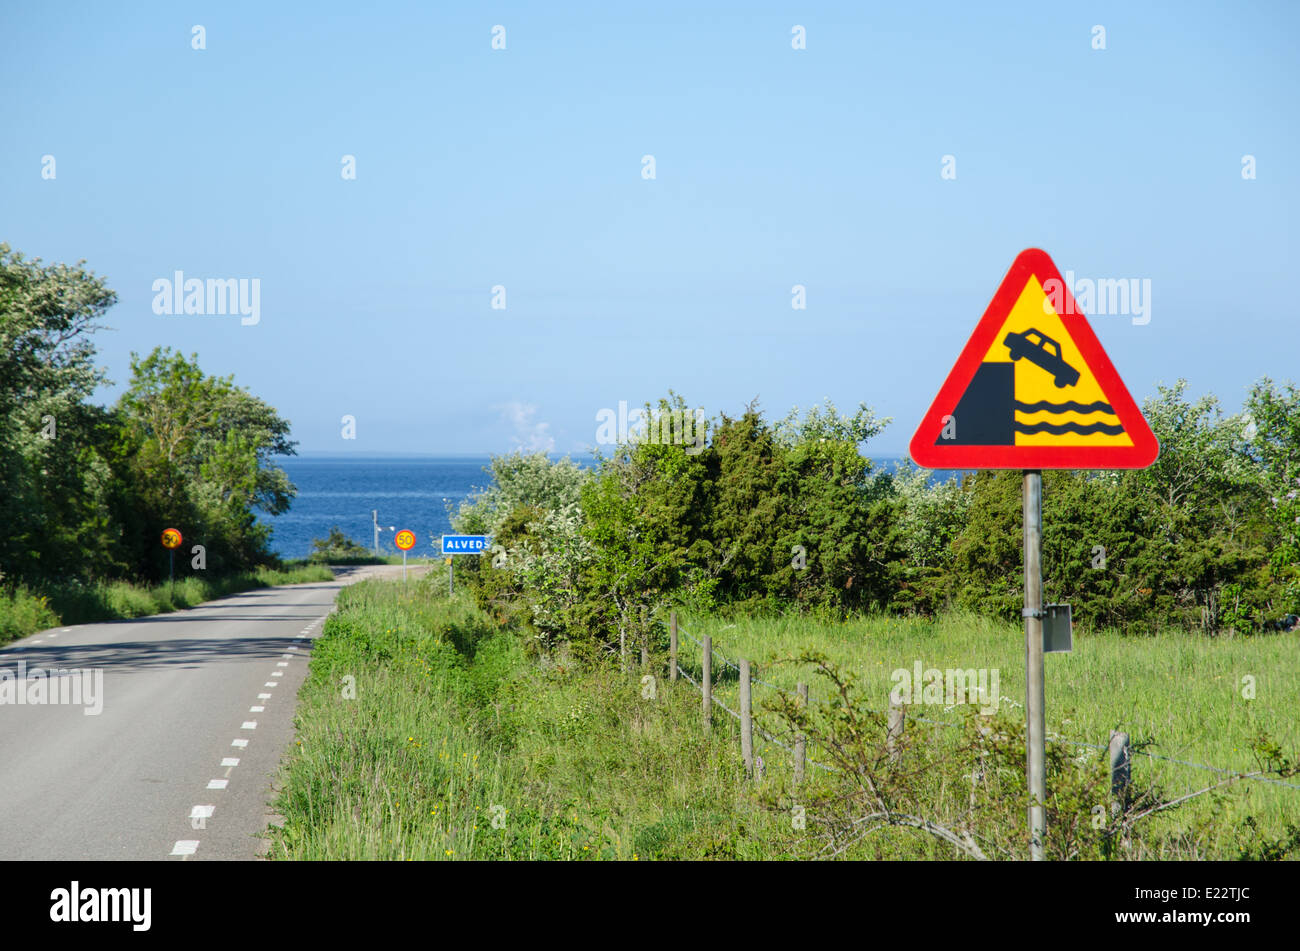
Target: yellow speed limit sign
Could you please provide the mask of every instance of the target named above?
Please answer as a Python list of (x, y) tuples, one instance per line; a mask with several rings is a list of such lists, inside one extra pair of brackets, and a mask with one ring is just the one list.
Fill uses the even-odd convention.
[(404, 552), (414, 547), (416, 541), (416, 536), (411, 530), (401, 530), (395, 535), (394, 542), (395, 546)]
[(161, 539), (162, 545), (168, 549), (176, 549), (181, 545), (183, 540), (181, 532), (177, 529), (173, 528), (167, 528), (162, 532)]

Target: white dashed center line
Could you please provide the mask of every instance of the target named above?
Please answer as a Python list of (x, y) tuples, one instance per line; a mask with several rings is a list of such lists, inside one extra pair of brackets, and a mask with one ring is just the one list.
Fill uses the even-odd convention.
[[(223, 756), (220, 763), (226, 770), (226, 778), (222, 780), (208, 780), (208, 790), (223, 790), (230, 785), (229, 775), (239, 764), (239, 756)], [(178, 839), (169, 854), (180, 856), (184, 860), (199, 851), (199, 839)], [(203, 823), (211, 818), (216, 809), (213, 805), (196, 805), (190, 809), (190, 822), (196, 822), (195, 828), (204, 828)], [(298, 650), (298, 644), (289, 644), (289, 650), (279, 656), (284, 658), (276, 664), (277, 668), (286, 668)], [(324, 615), (311, 622), (296, 639), (307, 640), (307, 635), (330, 615)], [(230, 741), (230, 745), (245, 751), (249, 742), (241, 737)], [(239, 729), (246, 730), (257, 730), (257, 720), (245, 720)], [(251, 713), (264, 713), (267, 709), (259, 703), (247, 709)], [(269, 674), (274, 678), (286, 676), (284, 671), (280, 669)], [(273, 688), (278, 683), (277, 679), (269, 679), (264, 686)], [(258, 700), (269, 700), (273, 694), (257, 694)], [(39, 638), (28, 643), (40, 644)], [(63, 629), (70, 632), (72, 627)], [(52, 638), (56, 634), (47, 634)]]
[[(206, 788), (210, 790), (224, 790), (228, 788), (230, 773), (240, 762), (239, 757), (223, 757), (220, 765), (226, 768), (226, 778), (210, 779)], [(199, 840), (177, 840), (170, 855), (184, 858), (195, 854), (199, 845)], [(202, 823), (213, 816), (216, 808), (212, 805), (194, 805), (190, 815), (191, 821), (201, 823), (195, 828), (203, 828)], [(277, 668), (287, 668), (299, 649), (298, 645), (288, 645), (287, 652), (280, 654), (284, 660), (277, 662)], [(329, 616), (325, 615), (312, 622), (296, 639), (305, 641), (310, 631)], [(249, 739), (237, 738), (231, 741), (231, 747), (243, 749), (248, 747)], [(259, 724), (254, 719), (242, 722), (241, 730), (255, 730)], [(265, 713), (265, 706), (258, 704), (249, 707), (249, 713)], [(282, 678), (285, 671), (278, 669), (269, 674), (273, 678)], [(258, 701), (271, 699), (273, 695), (269, 693), (258, 693)], [(263, 685), (267, 688), (274, 688), (280, 681), (273, 679)], [(34, 644), (40, 643), (40, 639), (29, 642)], [(65, 632), (73, 629), (65, 627)]]

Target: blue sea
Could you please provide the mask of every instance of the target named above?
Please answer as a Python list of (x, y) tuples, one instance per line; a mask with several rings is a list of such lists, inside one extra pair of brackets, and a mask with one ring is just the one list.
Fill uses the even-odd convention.
[[(294, 456), (274, 460), (287, 474), (299, 491), (288, 512), (277, 517), (261, 516), (261, 520), (273, 528), (272, 549), (283, 558), (301, 558), (309, 555), (313, 539), (326, 537), (333, 525), (367, 548), (373, 546), (373, 511), (378, 511), (381, 553), (398, 554), (390, 527), (413, 530), (418, 542), (409, 553), (411, 557), (435, 555), (440, 549), (440, 536), (451, 531), (448, 504), (454, 513), (460, 502), (476, 488), (487, 486), (491, 480), (485, 470), (490, 457), (464, 457)], [(878, 469), (893, 469), (901, 460), (891, 457), (875, 458)], [(935, 472), (933, 479), (946, 479), (950, 473)], [(591, 461), (573, 457), (582, 466)]]
[(440, 535), (451, 531), (447, 504), (454, 510), (475, 487), (485, 487), (491, 479), (484, 469), (490, 458), (335, 457), (299, 456), (275, 459), (299, 491), (288, 512), (276, 517), (260, 516), (273, 530), (272, 549), (284, 558), (305, 558), (310, 552), (313, 539), (326, 537), (333, 525), (368, 549), (374, 541), (372, 510), (378, 513), (381, 552), (397, 555), (390, 526), (414, 531), (418, 540), (410, 556), (427, 556), (440, 551)]

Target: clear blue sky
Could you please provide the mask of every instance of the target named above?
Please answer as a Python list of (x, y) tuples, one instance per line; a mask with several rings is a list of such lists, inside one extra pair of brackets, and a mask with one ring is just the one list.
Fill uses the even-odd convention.
[[(1235, 410), (1254, 378), (1300, 379), (1300, 337), (1295, 310), (1300, 110), (1297, 3), (698, 4), (300, 4), (62, 4), (8, 4), (0, 14), (0, 81), (7, 93), (0, 145), (0, 239), (49, 262), (85, 259), (120, 295), (97, 345), (114, 381), (127, 379), (128, 354), (162, 344), (198, 353), (207, 372), (230, 374), (289, 417), (304, 451), (442, 453), (503, 452), (524, 444), (575, 452), (594, 443), (598, 410), (656, 399), (671, 387), (710, 413), (739, 411), (754, 396), (774, 417), (829, 397), (845, 408), (863, 400), (896, 422), (868, 449), (899, 454), (1018, 251), (1038, 245), (1079, 276), (1151, 280), (1151, 323), (1110, 316), (1092, 323), (1138, 400), (1182, 375)], [(262, 319), (155, 316), (151, 283), (180, 269), (189, 277), (260, 278)], [(793, 284), (807, 286), (807, 311), (790, 309)], [(342, 415), (357, 417), (357, 440), (340, 439)], [(507, 310), (490, 309), (494, 284), (507, 286)], [(793, 24), (807, 28), (807, 50), (791, 50)], [(342, 155), (356, 155), (356, 181), (340, 177)], [(506, 51), (491, 50), (493, 25), (506, 26)], [(955, 156), (957, 180), (940, 178), (942, 156)], [(206, 27), (206, 50), (191, 49), (192, 25)], [(1244, 154), (1256, 156), (1257, 180), (1242, 180)], [(1106, 27), (1106, 50), (1092, 50), (1092, 26)], [(644, 154), (655, 155), (657, 179), (642, 180)], [(56, 157), (56, 179), (40, 176), (45, 154)]]

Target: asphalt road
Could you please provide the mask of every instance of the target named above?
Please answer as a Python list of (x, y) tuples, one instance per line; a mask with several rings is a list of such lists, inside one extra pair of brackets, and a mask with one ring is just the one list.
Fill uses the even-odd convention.
[[(311, 646), (343, 585), (373, 574), (400, 576), (400, 565), (348, 570), (332, 582), (254, 590), (171, 614), (49, 630), (13, 643), (0, 651), (0, 860), (147, 860), (252, 859), (265, 852), (279, 762), (292, 740), (296, 693), (305, 679)], [(40, 699), (38, 682), (61, 703), (15, 703), (19, 688), (25, 686), (24, 698)], [(73, 671), (57, 678), (34, 671)]]

